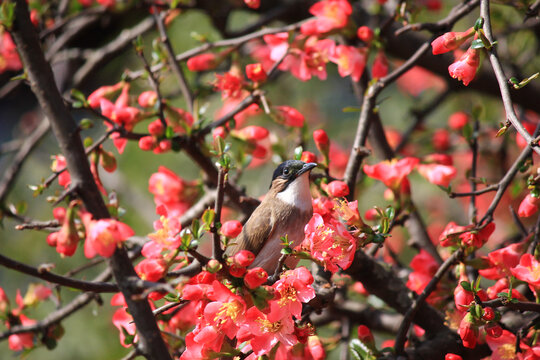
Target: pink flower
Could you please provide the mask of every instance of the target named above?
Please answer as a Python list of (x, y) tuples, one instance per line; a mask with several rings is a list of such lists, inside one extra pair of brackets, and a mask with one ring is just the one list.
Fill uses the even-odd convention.
[(315, 292), (311, 284), (313, 283), (314, 279), (310, 272), (304, 267), (299, 267), (293, 270), (289, 270), (283, 273), (280, 278), (273, 286), (276, 295), (275, 300), (271, 302), (271, 307), (274, 305), (279, 313), (281, 311), (283, 316), (291, 314), (300, 320), (301, 317), (302, 303), (306, 303), (315, 297)]
[[(280, 69), (285, 70), (290, 70), (291, 74), (302, 81), (310, 80), (312, 76), (316, 76), (321, 80), (325, 80), (327, 76), (326, 69), (326, 64), (329, 60), (329, 58), (334, 51), (335, 43), (333, 40), (327, 39), (320, 40), (315, 36), (310, 36), (303, 42), (303, 46), (296, 45), (296, 47), (290, 49), (290, 53), (284, 60)], [(296, 38), (297, 42), (302, 43), (302, 35)]]
[[(34, 347), (34, 334), (30, 332), (25, 332), (27, 333), (13, 334), (8, 337), (8, 345), (11, 351), (22, 351), (25, 349), (30, 349)], [(36, 320), (30, 319), (24, 315), (20, 313), (19, 318), (20, 324), (24, 326), (28, 326), (36, 324)]]
[(91, 220), (91, 215), (87, 213), (82, 218), (86, 228), (86, 239), (84, 248), (85, 256), (88, 258), (92, 258), (98, 254), (104, 257), (111, 257), (119, 244), (134, 235), (134, 231), (127, 225), (119, 221), (112, 219)]
[(291, 316), (282, 317), (282, 312), (276, 307), (271, 307), (271, 311), (267, 314), (263, 313), (255, 307), (252, 307), (246, 311), (245, 322), (239, 332), (237, 337), (238, 341), (243, 342), (249, 340), (255, 356), (261, 356), (269, 353), (276, 344), (280, 343), (291, 346), (297, 343), (297, 338), (294, 334), (294, 323)]
[(511, 273), (518, 279), (526, 282), (530, 285), (536, 287), (540, 287), (540, 266), (539, 262), (535, 259), (533, 255), (529, 254), (523, 254), (520, 259), (519, 264), (513, 268), (510, 269)]
[(417, 167), (419, 173), (424, 177), (430, 182), (434, 184), (439, 186), (448, 187), (450, 182), (456, 175), (457, 171), (453, 166), (442, 165), (436, 164), (419, 164)]
[(125, 332), (131, 335), (135, 335), (136, 331), (136, 326), (133, 321), (133, 317), (128, 313), (124, 307), (123, 307), (116, 310), (112, 317), (112, 321), (114, 325), (119, 331), (120, 341), (122, 345), (127, 348), (133, 345), (126, 342), (126, 337)]
[(305, 233), (306, 237), (300, 247), (309, 251), (312, 257), (322, 262), (325, 268), (333, 273), (337, 272), (340, 268), (345, 269), (349, 267), (353, 260), (356, 247), (356, 241), (349, 233), (342, 223), (334, 219), (330, 219), (326, 223), (320, 214), (314, 212), (313, 216), (305, 228)]
[(495, 223), (491, 222), (484, 227), (480, 230), (474, 230), (461, 234), (459, 237), (464, 245), (472, 246), (478, 248), (482, 247), (488, 240), (488, 239), (495, 230)]
[(180, 246), (181, 238), (180, 233), (181, 229), (181, 225), (177, 216), (167, 217), (167, 210), (162, 206), (158, 206), (159, 212), (162, 214), (159, 220), (155, 221), (153, 225), (154, 225), (155, 232), (147, 235), (151, 241), (145, 243), (142, 249), (142, 255), (148, 258), (160, 258), (162, 250), (175, 250)]
[(141, 279), (156, 282), (162, 278), (166, 273), (168, 268), (167, 264), (165, 260), (160, 258), (148, 258), (143, 260), (135, 266), (135, 270)]
[(87, 100), (89, 104), (92, 108), (99, 108), (101, 99), (105, 99), (110, 97), (122, 88), (123, 88), (125, 84), (124, 82), (120, 82), (113, 85), (107, 86), (103, 86), (97, 89), (88, 96)]
[(67, 163), (65, 157), (62, 155), (55, 155), (55, 159), (52, 164), (51, 169), (54, 171), (59, 171), (65, 169), (58, 177), (58, 181), (59, 185), (64, 187), (65, 188), (69, 187), (69, 186), (71, 182), (71, 178), (68, 170), (67, 169)]
[(156, 92), (152, 91), (144, 91), (139, 95), (138, 100), (138, 104), (142, 107), (151, 107), (155, 105), (158, 99)]
[(224, 74), (215, 74), (216, 78), (214, 85), (217, 90), (221, 91), (222, 95), (222, 99), (233, 98), (238, 98), (242, 93), (244, 83), (241, 77), (235, 74), (231, 71)]
[(349, 189), (346, 183), (342, 181), (336, 180), (329, 183), (326, 189), (330, 196), (335, 197), (344, 197), (348, 195), (349, 193)]
[(403, 180), (413, 169), (418, 163), (419, 159), (411, 157), (407, 157), (398, 161), (397, 159), (387, 160), (374, 165), (364, 165), (363, 169), (367, 176), (368, 176), (381, 181), (388, 187), (395, 190), (399, 188)]
[(442, 54), (456, 49), (462, 44), (470, 37), (474, 34), (474, 29), (470, 27), (470, 29), (464, 32), (448, 32), (442, 35), (437, 38), (431, 43), (433, 55)]
[(462, 81), (466, 87), (474, 78), (480, 62), (479, 51), (476, 49), (469, 48), (467, 51), (460, 59), (449, 66), (449, 72), (450, 76), (458, 80)]
[(518, 265), (523, 249), (523, 243), (517, 243), (505, 247), (501, 249), (492, 251), (488, 254), (487, 259), (489, 267), (479, 270), (479, 272), (484, 278), (497, 280), (503, 277), (512, 275), (511, 269)]
[(365, 67), (367, 54), (366, 53), (366, 48), (358, 48), (353, 46), (340, 45), (336, 46), (334, 51), (328, 59), (338, 65), (338, 73), (343, 77), (350, 75), (355, 82), (359, 81), (363, 73)]
[(349, 15), (352, 13), (352, 8), (347, 0), (324, 0), (318, 2), (311, 6), (309, 12), (317, 18), (304, 23), (301, 27), (301, 32), (306, 35), (315, 35), (325, 33), (331, 30), (345, 27), (347, 23)]

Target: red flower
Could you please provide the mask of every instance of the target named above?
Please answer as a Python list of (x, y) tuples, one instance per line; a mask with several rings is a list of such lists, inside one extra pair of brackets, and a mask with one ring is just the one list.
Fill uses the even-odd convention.
[(243, 140), (252, 141), (256, 141), (264, 139), (269, 136), (269, 131), (265, 128), (261, 126), (251, 125), (238, 130), (233, 130), (232, 133), (235, 136)]
[(310, 36), (304, 41), (304, 36), (299, 36), (291, 46), (290, 53), (284, 60), (280, 69), (285, 70), (290, 70), (291, 74), (302, 81), (310, 80), (312, 76), (316, 76), (321, 80), (325, 80), (327, 76), (326, 69), (326, 64), (329, 60), (329, 58), (334, 52), (335, 42), (330, 39), (319, 40), (316, 36)]
[(355, 82), (359, 81), (363, 73), (365, 67), (367, 54), (365, 48), (358, 48), (353, 46), (337, 45), (329, 60), (338, 65), (338, 73), (343, 77), (350, 75)]
[(222, 92), (222, 99), (233, 98), (238, 98), (242, 93), (244, 83), (242, 79), (231, 71), (224, 74), (215, 74), (216, 78), (214, 85), (216, 89)]
[(244, 0), (244, 3), (250, 8), (254, 9), (258, 9), (260, 6), (260, 0)]
[(58, 177), (58, 181), (59, 185), (64, 187), (65, 189), (69, 186), (71, 182), (71, 178), (68, 170), (67, 169), (67, 163), (65, 157), (62, 155), (55, 155), (55, 159), (52, 164), (51, 169), (53, 171), (57, 171), (64, 170)]
[(235, 220), (231, 220), (224, 223), (223, 224), (221, 228), (221, 233), (225, 236), (230, 238), (234, 238), (238, 236), (242, 230), (242, 225), (239, 221)]
[(439, 129), (434, 132), (432, 139), (432, 142), (434, 147), (436, 151), (442, 152), (447, 150), (450, 146), (450, 136), (449, 132), (445, 129)]
[(211, 70), (217, 66), (217, 56), (213, 53), (207, 53), (198, 55), (192, 57), (187, 60), (187, 66), (189, 70), (195, 72)]
[(301, 316), (302, 308), (302, 303), (306, 303), (315, 297), (315, 292), (312, 286), (314, 280), (312, 274), (303, 266), (293, 270), (289, 270), (283, 273), (280, 278), (273, 286), (276, 296), (275, 301), (271, 301), (272, 312), (276, 308), (276, 313), (281, 313), (283, 317), (291, 314), (300, 320)]
[(250, 64), (246, 65), (246, 74), (248, 78), (249, 79), (254, 82), (262, 82), (266, 81), (267, 77), (267, 73), (266, 72), (260, 63), (256, 63), (254, 64)]
[(100, 103), (101, 99), (105, 99), (111, 97), (115, 93), (125, 86), (125, 82), (120, 82), (116, 84), (108, 86), (103, 86), (97, 89), (88, 96), (87, 100), (89, 104), (92, 108), (96, 108), (100, 107)]
[(166, 273), (168, 268), (165, 260), (161, 258), (148, 258), (143, 260), (135, 266), (135, 270), (141, 279), (150, 281), (155, 282), (161, 279)]
[[(522, 149), (528, 146), (528, 144), (526, 140), (517, 132), (516, 135), (516, 142), (519, 148)], [(523, 122), (522, 125), (531, 136), (534, 133), (536, 126), (535, 124), (528, 122)]]
[(376, 57), (375, 58), (372, 68), (372, 77), (375, 78), (381, 78), (387, 75), (388, 73), (388, 61), (383, 51), (379, 51)]
[(289, 106), (284, 105), (282, 106), (277, 106), (276, 108), (278, 112), (279, 117), (285, 125), (293, 127), (302, 127), (304, 124), (305, 118), (298, 110), (294, 108)]
[(373, 335), (371, 331), (368, 327), (364, 325), (360, 325), (358, 328), (358, 337), (363, 343), (370, 344), (375, 344), (375, 341)]
[(521, 243), (510, 245), (498, 250), (491, 251), (488, 255), (487, 260), (489, 264), (488, 268), (479, 270), (480, 275), (488, 279), (496, 280), (506, 276), (511, 276), (511, 269), (518, 265), (523, 249), (523, 244)]
[(120, 341), (122, 345), (127, 348), (133, 345), (131, 344), (126, 344), (126, 332), (131, 335), (135, 335), (136, 331), (136, 326), (133, 321), (133, 317), (128, 313), (124, 307), (123, 307), (116, 310), (112, 318), (113, 325), (119, 330)]
[(311, 152), (307, 151), (303, 151), (301, 155), (301, 159), (300, 160), (306, 163), (317, 162), (317, 158), (315, 154)]
[(485, 227), (478, 231), (475, 230), (464, 233), (459, 236), (461, 240), (465, 245), (472, 246), (478, 248), (482, 247), (488, 240), (489, 236), (494, 232), (495, 228), (495, 223), (491, 222), (485, 226)]
[(381, 181), (388, 187), (394, 190), (397, 190), (401, 184), (403, 180), (413, 169), (418, 163), (419, 159), (411, 157), (409, 157), (399, 160), (395, 159), (391, 160), (387, 160), (374, 165), (364, 165), (363, 169), (367, 176)]
[(139, 95), (138, 100), (138, 104), (142, 107), (153, 107), (156, 103), (158, 99), (157, 94), (156, 92), (152, 91), (144, 91)]
[(134, 231), (127, 225), (119, 221), (112, 219), (91, 220), (91, 215), (87, 213), (82, 218), (86, 228), (86, 239), (84, 248), (85, 256), (88, 258), (92, 258), (98, 254), (104, 257), (110, 257), (116, 249), (117, 245), (134, 235)]
[(456, 354), (450, 353), (449, 353), (445, 355), (445, 360), (463, 360), (461, 356)]
[(538, 211), (538, 207), (540, 203), (540, 198), (536, 197), (529, 193), (522, 201), (520, 204), (518, 211), (518, 215), (521, 217), (529, 217), (536, 213)]
[(0, 37), (0, 73), (7, 71), (17, 71), (22, 69), (22, 65), (17, 51), (16, 46), (12, 39), (10, 33), (4, 30)]
[(348, 195), (349, 193), (349, 189), (346, 183), (342, 181), (336, 180), (334, 181), (333, 181), (327, 185), (326, 190), (329, 194), (330, 196), (335, 197), (344, 197)]
[(462, 129), (469, 121), (469, 116), (467, 113), (459, 111), (452, 114), (450, 116), (448, 120), (448, 125), (451, 129), (458, 130)]
[(467, 51), (460, 59), (449, 66), (449, 72), (450, 76), (458, 80), (462, 81), (466, 87), (474, 78), (480, 62), (479, 51), (476, 49), (469, 48)]
[(432, 51), (434, 55), (442, 54), (456, 49), (462, 44), (470, 37), (474, 34), (474, 30), (475, 29), (471, 28), (464, 32), (448, 32), (442, 35), (437, 38), (431, 43), (432, 47)]

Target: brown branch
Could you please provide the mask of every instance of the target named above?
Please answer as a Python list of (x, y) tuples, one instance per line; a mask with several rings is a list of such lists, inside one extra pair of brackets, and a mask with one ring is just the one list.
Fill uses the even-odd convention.
[(521, 301), (513, 302), (507, 299), (499, 298), (497, 299), (482, 302), (482, 307), (490, 307), (495, 308), (504, 307), (508, 308), (512, 310), (526, 311), (530, 311), (540, 313), (540, 304), (532, 302), (525, 302)]
[(460, 248), (451, 255), (439, 268), (433, 277), (418, 297), (413, 301), (413, 305), (409, 308), (405, 314), (397, 335), (395, 342), (395, 351), (398, 355), (403, 353), (406, 336), (413, 318), (417, 313), (419, 308), (425, 301), (430, 294), (435, 290), (437, 285), (441, 280), (444, 275), (463, 255), (463, 249)]
[[(87, 210), (92, 214), (95, 219), (101, 219), (110, 217), (109, 213), (93, 178), (77, 126), (66, 106), (56, 86), (51, 68), (45, 59), (41, 49), (38, 37), (30, 20), (26, 0), (16, 0), (15, 19), (12, 34), (29, 79), (31, 87), (39, 102), (45, 115), (49, 119), (51, 126), (66, 160), (71, 177), (72, 186), (81, 198)], [(127, 281), (131, 277), (137, 276), (124, 248), (118, 248), (110, 259), (111, 269), (117, 283), (124, 296), (137, 327), (140, 343), (143, 353), (150, 359), (172, 359), (161, 336), (150, 307), (146, 300), (133, 300), (131, 290)]]
[(118, 292), (118, 285), (111, 283), (107, 283), (87, 281), (79, 280), (51, 273), (46, 270), (40, 268), (36, 268), (12, 259), (1, 254), (0, 255), (0, 265), (13, 270), (38, 278), (57, 284), (75, 289), (91, 292), (101, 293), (106, 292)]
[[(531, 136), (523, 126), (517, 117), (514, 109), (514, 105), (509, 90), (507, 79), (496, 52), (495, 45), (491, 49), (487, 49), (491, 65), (499, 86), (500, 92), (507, 118), (518, 132), (527, 142), (533, 149), (536, 153), (540, 154), (540, 149), (534, 141), (534, 137)], [(481, 15), (484, 19), (484, 24), (483, 28), (485, 35), (489, 42), (493, 44), (494, 41), (491, 26), (489, 2), (488, 0), (481, 0), (480, 5), (480, 11)]]
[(7, 196), (22, 166), (29, 155), (42, 138), (46, 135), (50, 128), (48, 121), (44, 119), (33, 132), (24, 142), (13, 159), (11, 164), (3, 171), (3, 175), (0, 184), (0, 205), (4, 204)]
[[(93, 292), (88, 292), (79, 295), (72, 300), (69, 304), (51, 313), (42, 320), (32, 325), (19, 325), (11, 327), (10, 329), (0, 334), (0, 340), (6, 339), (13, 334), (18, 334), (28, 332), (44, 332), (51, 326), (58, 323), (85, 306), (93, 300), (98, 298), (99, 295)], [(92, 280), (95, 282), (100, 282), (108, 280), (111, 276), (109, 268)]]

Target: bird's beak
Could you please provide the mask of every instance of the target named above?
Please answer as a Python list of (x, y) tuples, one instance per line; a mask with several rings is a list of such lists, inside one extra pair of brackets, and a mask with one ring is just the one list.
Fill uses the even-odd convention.
[(297, 178), (298, 177), (303, 174), (310, 171), (311, 170), (317, 166), (317, 163), (307, 163), (303, 165), (302, 169), (299, 170), (297, 174)]

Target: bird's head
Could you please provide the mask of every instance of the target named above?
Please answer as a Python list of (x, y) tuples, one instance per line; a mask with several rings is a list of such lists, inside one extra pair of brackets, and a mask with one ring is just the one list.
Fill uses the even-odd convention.
[(272, 181), (270, 188), (274, 190), (278, 193), (283, 191), (287, 189), (290, 185), (296, 182), (301, 178), (305, 178), (307, 180), (306, 183), (309, 184), (308, 175), (311, 170), (318, 165), (315, 163), (306, 163), (302, 161), (296, 160), (287, 160), (279, 165), (275, 170), (273, 174)]

